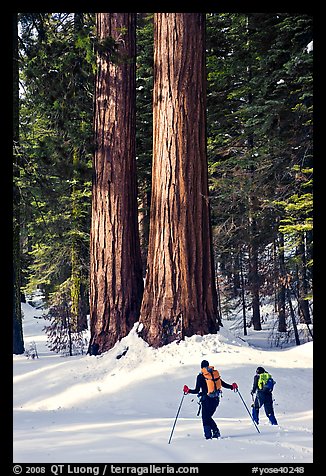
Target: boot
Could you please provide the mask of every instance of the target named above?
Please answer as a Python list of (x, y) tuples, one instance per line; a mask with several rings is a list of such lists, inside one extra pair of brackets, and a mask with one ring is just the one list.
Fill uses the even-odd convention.
[(254, 407), (252, 407), (252, 417), (256, 424), (259, 424), (259, 411)]
[(204, 435), (206, 439), (212, 439), (212, 434), (211, 427), (207, 425), (204, 425)]
[(216, 438), (216, 439), (220, 438), (221, 434), (220, 436), (220, 432), (218, 428), (213, 432), (212, 438)]
[(277, 421), (274, 414), (269, 414), (271, 415), (268, 415), (269, 420), (272, 425), (278, 425)]

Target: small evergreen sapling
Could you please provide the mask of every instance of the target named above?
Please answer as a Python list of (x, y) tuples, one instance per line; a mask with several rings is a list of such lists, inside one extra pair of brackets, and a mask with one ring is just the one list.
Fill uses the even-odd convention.
[(70, 283), (68, 279), (60, 288), (60, 289), (52, 298), (52, 302), (47, 315), (45, 318), (50, 321), (50, 325), (43, 327), (47, 335), (48, 344), (47, 344), (50, 350), (65, 355), (77, 355), (86, 353), (88, 342), (84, 335), (84, 333), (78, 329), (72, 316), (71, 294)]

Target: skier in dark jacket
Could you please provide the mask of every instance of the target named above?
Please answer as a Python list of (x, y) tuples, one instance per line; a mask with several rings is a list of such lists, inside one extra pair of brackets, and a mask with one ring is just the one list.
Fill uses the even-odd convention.
[[(196, 386), (194, 389), (189, 389), (188, 385), (184, 385), (183, 390), (184, 394), (197, 394), (201, 398), (202, 418), (204, 432), (205, 439), (220, 438), (220, 432), (215, 422), (212, 417), (217, 408), (219, 404), (219, 394), (221, 393), (221, 389), (217, 392), (217, 396), (213, 397), (208, 396), (208, 387), (202, 371), (197, 375)], [(230, 389), (231, 390), (237, 391), (238, 387), (236, 383), (229, 384), (220, 379), (221, 387)], [(201, 369), (209, 368), (209, 363), (206, 359), (201, 362)]]
[(274, 412), (273, 405), (272, 388), (268, 388), (268, 385), (265, 384), (269, 378), (272, 378), (270, 374), (262, 367), (258, 367), (253, 381), (253, 385), (251, 393), (252, 397), (256, 394), (252, 408), (252, 416), (254, 421), (258, 424), (259, 422), (259, 410), (263, 405), (267, 417), (272, 425), (278, 425)]

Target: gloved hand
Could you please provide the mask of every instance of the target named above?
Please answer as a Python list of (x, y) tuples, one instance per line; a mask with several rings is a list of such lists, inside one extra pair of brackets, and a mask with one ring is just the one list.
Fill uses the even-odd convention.
[(255, 392), (252, 391), (250, 392), (252, 397), (254, 396)]
[(237, 383), (233, 382), (235, 383), (232, 383), (232, 389), (233, 391), (237, 391), (238, 390), (238, 386)]
[(184, 394), (188, 394), (189, 392), (189, 387), (186, 385), (184, 385), (183, 390)]

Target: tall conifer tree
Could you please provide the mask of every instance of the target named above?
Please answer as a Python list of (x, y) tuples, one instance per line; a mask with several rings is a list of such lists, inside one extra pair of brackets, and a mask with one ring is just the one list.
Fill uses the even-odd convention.
[(19, 135), (19, 77), (18, 54), (18, 28), (17, 13), (13, 17), (13, 96), (13, 123), (14, 169), (13, 198), (13, 287), (13, 354), (22, 354), (24, 351), (24, 346), (22, 326), (21, 299), (21, 258), (20, 235), (20, 193), (15, 179), (19, 178), (19, 157), (18, 153)]
[(214, 276), (208, 189), (206, 143), (205, 32), (205, 16), (200, 13), (155, 13), (154, 20), (153, 166), (149, 245), (145, 288), (140, 320), (143, 324), (142, 337), (155, 347), (196, 334), (215, 333), (219, 328), (218, 307)]
[(96, 148), (94, 158), (94, 168), (90, 254), (90, 298), (91, 344), (98, 344), (100, 353), (106, 351), (129, 332), (134, 322), (138, 320), (143, 288), (142, 269), (138, 231), (135, 144), (135, 13), (97, 13), (96, 18), (98, 41), (98, 64), (95, 97), (95, 134)]

